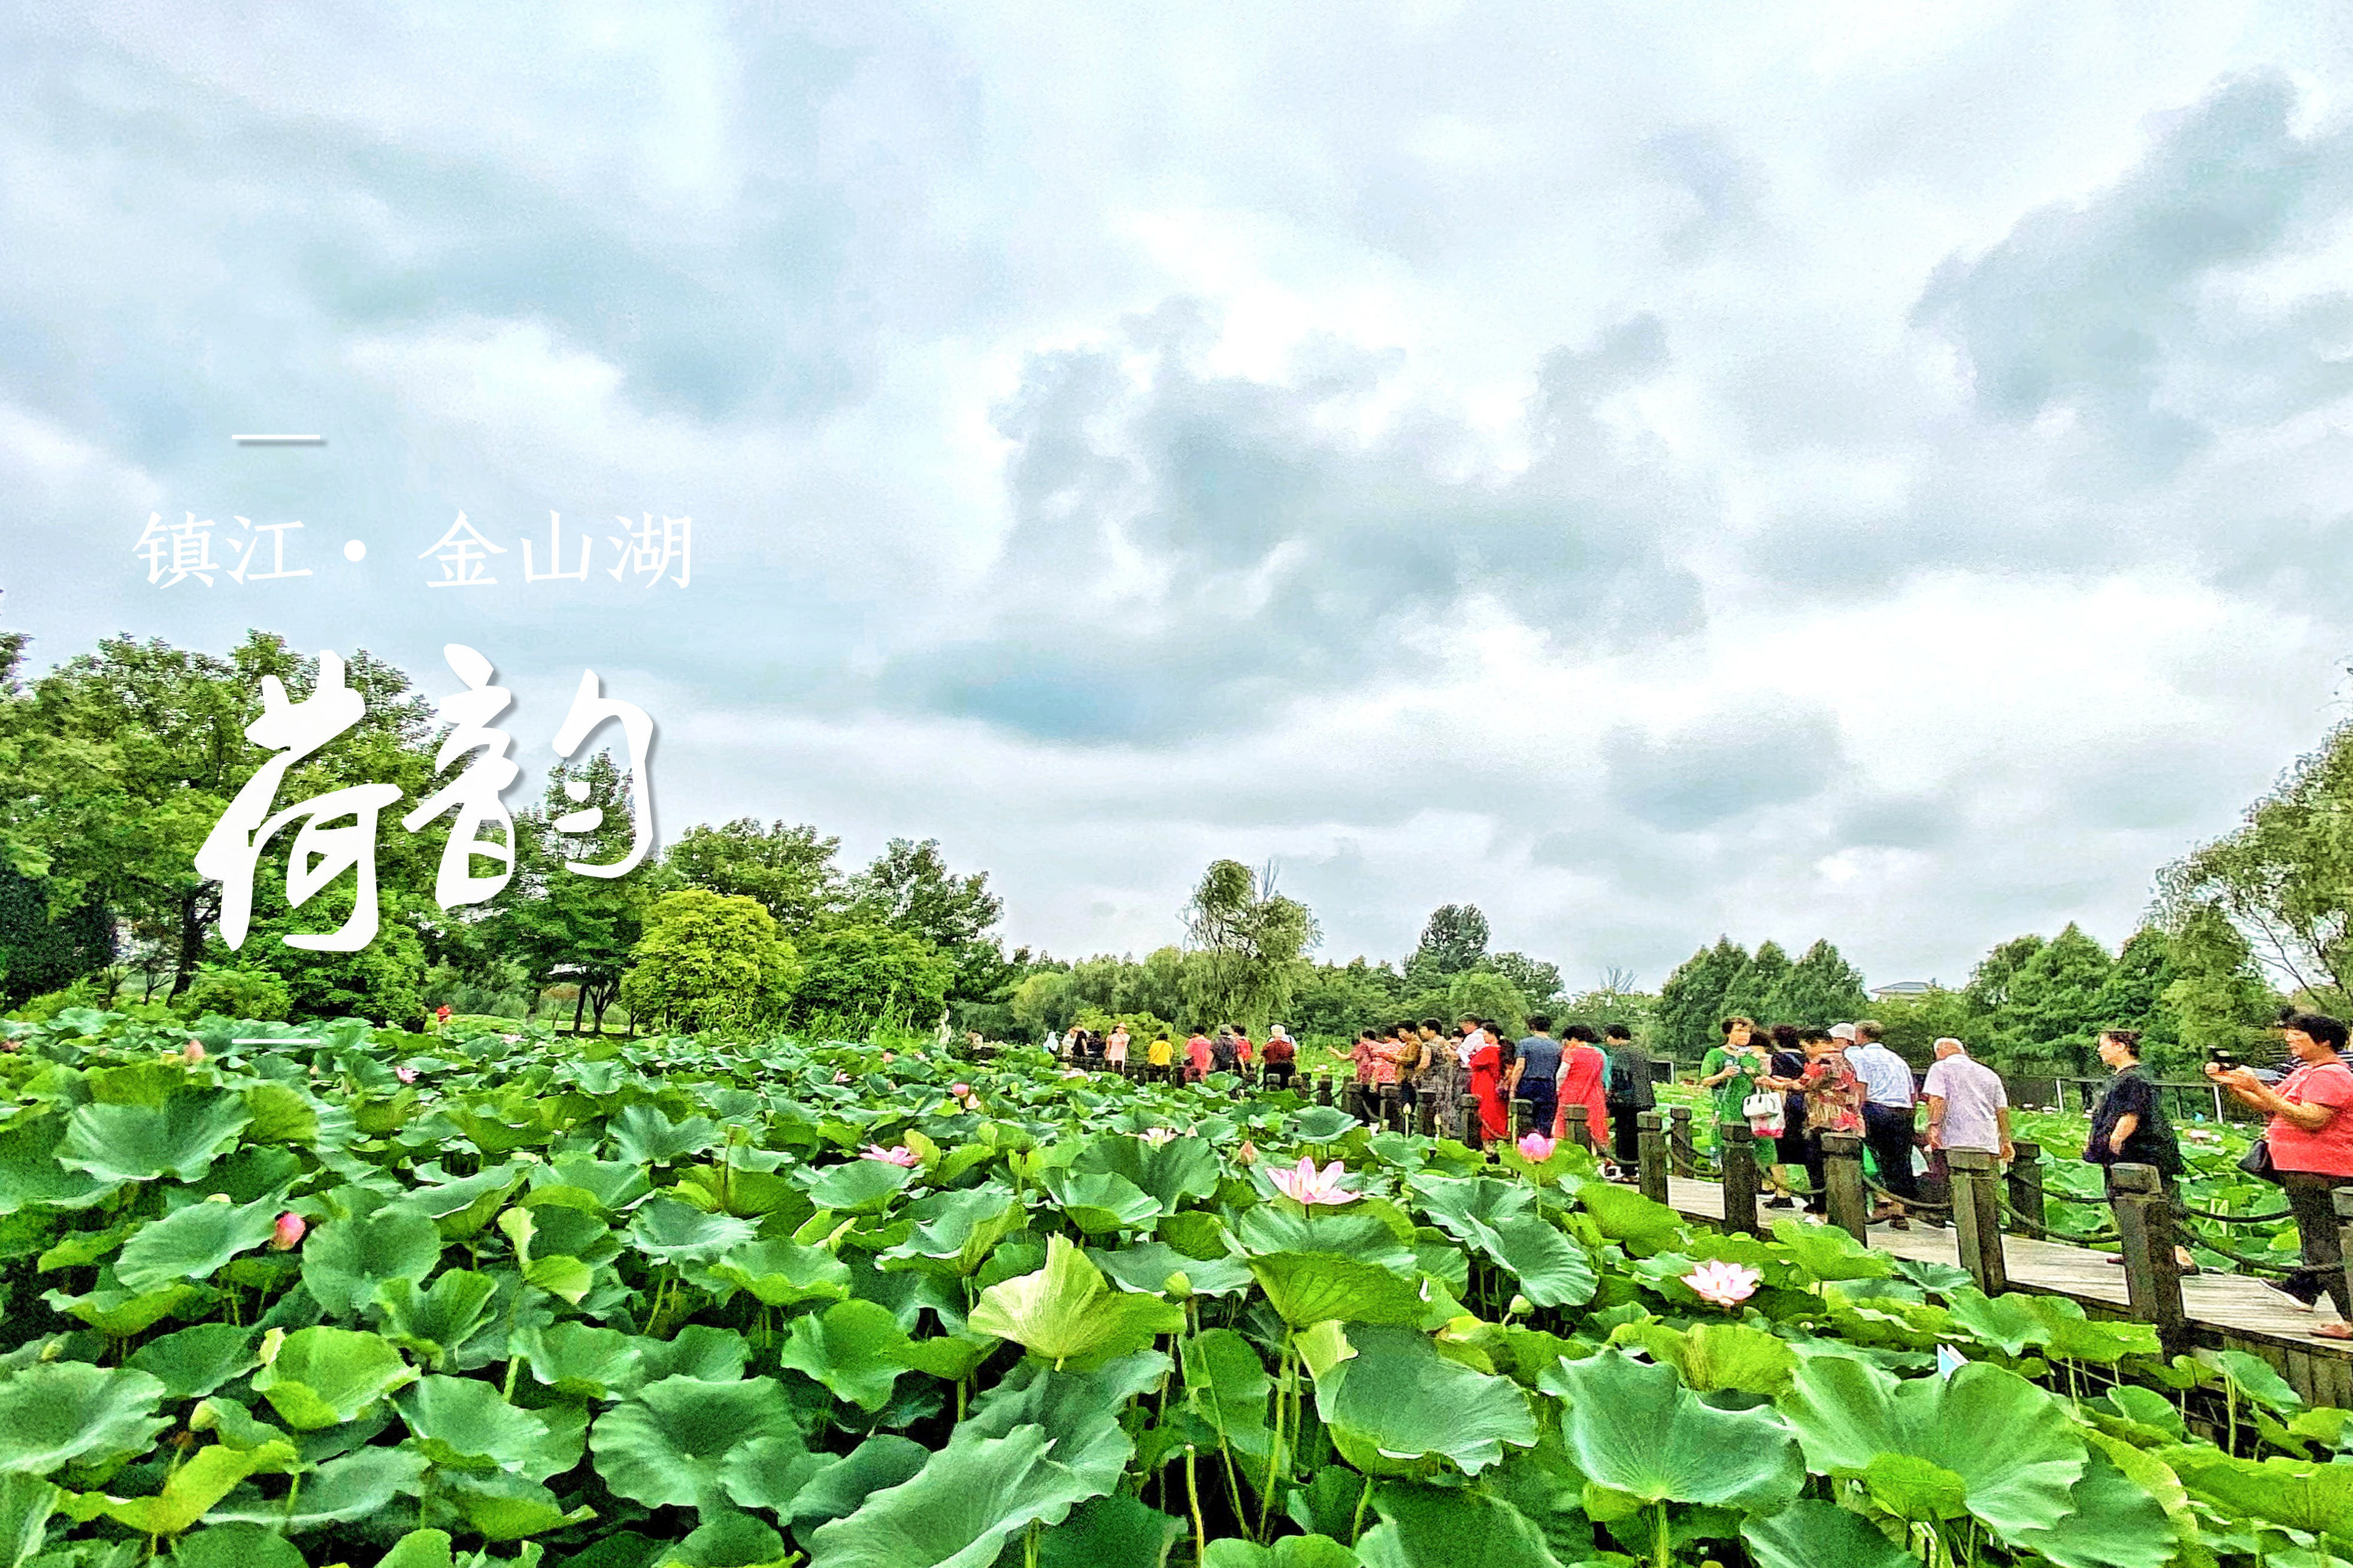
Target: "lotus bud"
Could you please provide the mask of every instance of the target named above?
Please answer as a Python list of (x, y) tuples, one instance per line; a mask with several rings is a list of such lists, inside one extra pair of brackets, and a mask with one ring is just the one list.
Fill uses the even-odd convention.
[(182, 1054), (185, 1061), (190, 1065), (201, 1064), (206, 1058), (205, 1048), (200, 1041), (192, 1039), (186, 1043)]
[(1259, 1156), (1252, 1142), (1245, 1140), (1237, 1152), (1235, 1157), (1238, 1163), (1246, 1166), (1255, 1163)]
[(273, 1235), (269, 1244), (271, 1250), (283, 1251), (290, 1250), (299, 1244), (307, 1230), (307, 1224), (300, 1215), (288, 1210), (279, 1215), (273, 1226)]
[(1514, 1294), (1506, 1307), (1505, 1317), (1510, 1318), (1526, 1315), (1533, 1311), (1533, 1304), (1525, 1295)]

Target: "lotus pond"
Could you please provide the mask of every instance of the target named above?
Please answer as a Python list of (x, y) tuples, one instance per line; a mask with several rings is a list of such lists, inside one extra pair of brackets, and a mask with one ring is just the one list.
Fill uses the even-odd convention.
[(119, 1568), (156, 1555), (206, 1568), (542, 1563), (593, 1568), (1208, 1563), (1216, 1568), (1546, 1568), (1584, 1563), (1878, 1567), (2047, 1561), (2073, 1568), (2353, 1562), (2353, 1438), (2343, 1410), (2310, 1410), (2252, 1356), (2161, 1359), (2150, 1331), (2023, 1294), (1987, 1300), (1956, 1269), (1893, 1261), (1830, 1229), (1781, 1221), (1769, 1239), (1712, 1234), (1597, 1174), (1573, 1149), (1482, 1150), (1369, 1128), (1295, 1097), (1089, 1079), (1029, 1052), (975, 1064), (910, 1045), (630, 1041), (207, 1022), (190, 1035), (82, 1010), (11, 1030), (0, 1089), (0, 1568)]

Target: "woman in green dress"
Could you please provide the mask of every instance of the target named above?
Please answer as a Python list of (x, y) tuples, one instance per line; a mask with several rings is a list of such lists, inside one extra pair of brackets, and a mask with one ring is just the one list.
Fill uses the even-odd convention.
[[(1744, 1102), (1759, 1089), (1759, 1079), (1770, 1074), (1770, 1059), (1752, 1019), (1736, 1016), (1722, 1021), (1723, 1044), (1705, 1052), (1701, 1067), (1700, 1086), (1711, 1091), (1718, 1127), (1748, 1125)], [(1760, 1141), (1757, 1161), (1760, 1172), (1770, 1173), (1775, 1163), (1775, 1152), (1769, 1141)]]

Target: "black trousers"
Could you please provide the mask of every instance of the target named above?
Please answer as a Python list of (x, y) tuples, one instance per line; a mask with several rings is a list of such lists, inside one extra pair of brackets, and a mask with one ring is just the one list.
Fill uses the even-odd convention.
[(1632, 1166), (1638, 1163), (1640, 1149), (1637, 1119), (1641, 1111), (1635, 1106), (1609, 1106), (1612, 1130), (1613, 1157), (1620, 1165)]
[(1524, 1085), (1521, 1098), (1526, 1099), (1532, 1108), (1531, 1128), (1549, 1138), (1556, 1110), (1556, 1092), (1554, 1085), (1548, 1082), (1541, 1085)]
[(1879, 1184), (1901, 1200), (1915, 1200), (1918, 1194), (1912, 1164), (1914, 1119), (1911, 1110), (1868, 1104), (1864, 1107), (1864, 1138), (1879, 1173)]
[(2348, 1284), (2331, 1194), (2340, 1186), (2353, 1186), (2353, 1176), (2284, 1171), (2278, 1173), (2299, 1235), (2303, 1268), (2286, 1281), (2288, 1289), (2305, 1301), (2316, 1301), (2324, 1292), (2332, 1299), (2341, 1318), (2353, 1322), (2353, 1285)]
[(1264, 1069), (1268, 1079), (1278, 1088), (1289, 1089), (1295, 1070), (1295, 1062), (1276, 1062), (1267, 1064)]
[[(1805, 1130), (1799, 1137), (1802, 1165), (1807, 1173), (1810, 1193), (1803, 1201), (1806, 1211), (1817, 1214), (1827, 1214), (1826, 1157), (1820, 1130)], [(1786, 1135), (1782, 1142), (1785, 1159), (1792, 1140)]]

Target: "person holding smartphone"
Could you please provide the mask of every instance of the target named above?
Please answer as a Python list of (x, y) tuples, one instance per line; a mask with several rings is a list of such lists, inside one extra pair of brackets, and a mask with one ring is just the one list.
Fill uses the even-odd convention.
[(2310, 1310), (2324, 1292), (2333, 1300), (2340, 1320), (2315, 1327), (2314, 1337), (2353, 1342), (2353, 1287), (2347, 1279), (2332, 1195), (2337, 1187), (2353, 1185), (2353, 1069), (2343, 1058), (2349, 1034), (2344, 1022), (2326, 1015), (2290, 1012), (2278, 1026), (2284, 1045), (2299, 1065), (2274, 1087), (2263, 1083), (2251, 1068), (2207, 1064), (2205, 1074), (2241, 1101), (2271, 1116), (2263, 1136), (2299, 1234), (2302, 1268), (2281, 1282), (2263, 1281)]

